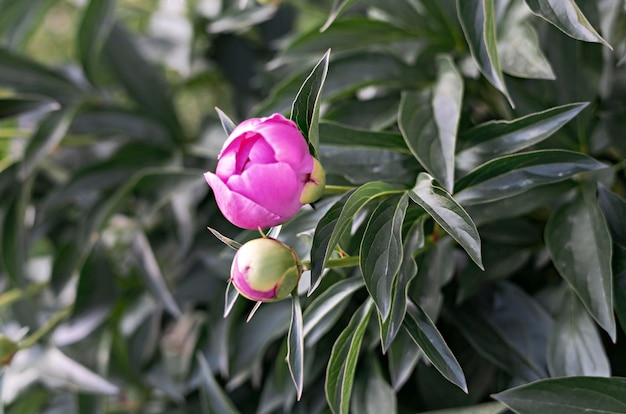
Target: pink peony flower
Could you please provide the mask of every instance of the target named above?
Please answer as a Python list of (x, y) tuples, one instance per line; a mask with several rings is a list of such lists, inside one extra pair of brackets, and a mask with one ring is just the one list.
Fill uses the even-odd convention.
[(206, 172), (204, 177), (213, 190), (217, 204), (224, 216), (235, 225), (247, 229), (265, 228), (281, 224), (293, 217), (303, 205), (314, 202), (321, 196), (325, 183), (325, 175), (320, 163), (310, 155), (307, 142), (295, 124), (278, 113), (269, 117), (248, 119), (239, 124), (228, 137), (219, 155), (216, 173)]
[(297, 286), (300, 278), (301, 272), (297, 255), (290, 247), (275, 239), (269, 238), (260, 238), (249, 241), (239, 248), (234, 258), (231, 268), (231, 279), (234, 286), (244, 297), (256, 301), (276, 301), (286, 298)]

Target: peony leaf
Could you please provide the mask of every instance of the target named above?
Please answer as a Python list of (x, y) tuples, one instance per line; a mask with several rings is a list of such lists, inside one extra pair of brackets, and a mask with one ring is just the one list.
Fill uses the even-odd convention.
[(288, 334), (287, 345), (287, 361), (291, 377), (295, 385), (298, 401), (301, 398), (304, 384), (304, 342), (303, 319), (302, 310), (299, 296), (295, 293), (291, 295), (292, 299), (292, 310), (291, 321)]

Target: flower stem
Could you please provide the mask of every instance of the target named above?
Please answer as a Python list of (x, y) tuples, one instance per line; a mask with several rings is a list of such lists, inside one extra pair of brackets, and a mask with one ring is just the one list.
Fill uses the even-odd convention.
[(52, 330), (53, 328), (70, 314), (74, 306), (69, 306), (63, 309), (62, 309), (56, 313), (42, 326), (31, 335), (19, 343), (19, 349), (21, 350), (26, 349), (32, 346), (44, 336)]
[(354, 189), (356, 187), (348, 186), (326, 185), (324, 190), (324, 194), (325, 196), (334, 195), (338, 195), (343, 194)]
[[(326, 263), (325, 268), (338, 268), (351, 267), (359, 265), (359, 256), (349, 256), (345, 257), (332, 259), (329, 259)], [(302, 265), (303, 270), (311, 270), (310, 264), (310, 260), (306, 260), (301, 262), (301, 267)]]

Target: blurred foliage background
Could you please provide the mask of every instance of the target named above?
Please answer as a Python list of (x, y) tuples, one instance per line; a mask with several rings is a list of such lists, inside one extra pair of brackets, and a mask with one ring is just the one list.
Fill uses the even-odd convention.
[[(46, 413), (347, 412), (385, 412), (496, 413), (505, 411), (567, 413), (568, 398), (580, 391), (579, 409), (601, 402), (610, 412), (626, 412), (626, 336), (626, 175), (626, 4), (621, 0), (574, 1), (468, 0), (267, 1), (189, 0), (0, 0), (0, 362), (1, 413)], [(321, 100), (320, 154), (331, 184), (354, 187), (380, 180), (408, 190), (426, 170), (463, 206), (479, 230), (485, 272), (474, 265), (450, 230), (412, 202), (399, 229), (406, 295), (392, 291), (409, 310), (393, 317), (400, 328), (381, 353), (381, 329), (363, 285), (375, 277), (364, 266), (328, 270), (310, 297), (304, 279), (301, 298), (304, 312), (304, 394), (299, 402), (285, 360), (291, 308), (288, 300), (263, 306), (245, 323), (253, 304), (239, 298), (224, 318), (228, 274), (233, 253), (207, 230), (207, 226), (241, 242), (257, 235), (236, 229), (222, 218), (201, 173), (213, 169), (225, 136), (215, 106), (235, 120), (288, 111), (306, 76), (329, 48), (333, 50)], [(342, 200), (330, 195), (280, 228), (280, 237), (305, 259), (316, 260), (316, 229)], [(343, 252), (356, 257), (381, 197), (377, 196), (350, 218), (350, 231), (338, 235)], [(443, 140), (447, 135), (454, 143), (438, 155), (418, 146), (421, 138)], [(533, 405), (533, 392), (550, 391), (557, 386), (551, 405)], [(546, 4), (559, 5), (579, 13), (537, 16)], [(326, 373), (342, 356), (358, 358), (357, 365)], [(435, 341), (434, 349), (426, 349), (416, 333)], [(343, 378), (330, 394), (328, 378)], [(551, 384), (551, 377), (571, 377), (569, 382)], [(517, 391), (514, 387), (529, 383), (539, 388)], [(336, 343), (350, 339), (345, 355)]]

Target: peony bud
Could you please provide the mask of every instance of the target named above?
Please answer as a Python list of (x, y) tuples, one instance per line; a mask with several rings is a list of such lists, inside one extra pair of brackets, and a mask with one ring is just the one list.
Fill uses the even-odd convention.
[(269, 238), (261, 238), (249, 241), (239, 248), (234, 258), (231, 269), (231, 280), (239, 293), (251, 300), (267, 302), (280, 300), (285, 298), (297, 287), (301, 273), (299, 262), (296, 254), (290, 247), (275, 239)]
[(283, 223), (293, 217), (303, 205), (314, 201), (312, 197), (319, 197), (323, 191), (324, 173), (320, 164), (310, 155), (307, 142), (295, 124), (278, 113), (266, 118), (254, 118), (244, 121), (235, 128), (226, 141), (218, 158), (218, 164), (215, 173), (207, 172), (204, 177), (213, 190), (216, 201), (223, 215), (236, 226), (248, 229), (266, 228)]

